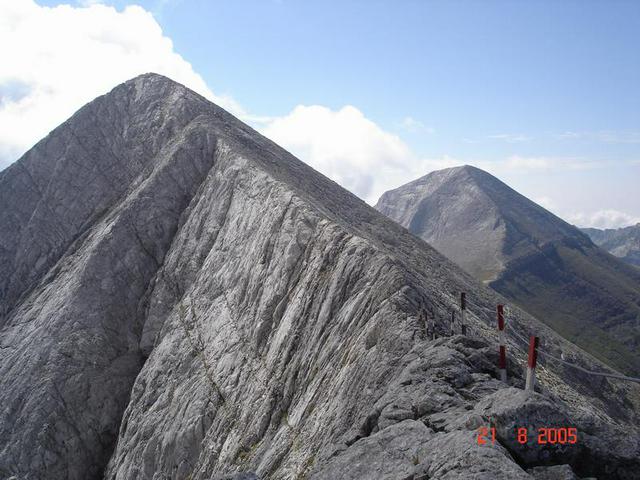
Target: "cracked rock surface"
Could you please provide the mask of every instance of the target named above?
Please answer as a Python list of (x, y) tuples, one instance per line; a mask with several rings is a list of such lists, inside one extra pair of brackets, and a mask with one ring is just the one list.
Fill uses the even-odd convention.
[[(520, 339), (532, 330), (544, 337), (547, 350), (570, 352), (582, 366), (596, 368), (596, 361), (520, 310), (510, 308), (508, 341), (510, 385), (496, 380), (495, 304), (505, 302), (419, 239), (205, 99), (164, 77), (149, 74), (134, 78), (84, 107), (0, 175), (0, 478), (35, 479), (399, 479), (537, 478), (534, 468), (567, 465), (578, 475), (625, 479), (638, 470), (638, 388), (611, 380), (596, 384), (575, 372), (539, 369), (539, 393), (522, 394), (525, 343)], [(540, 456), (536, 444), (523, 453), (508, 430), (521, 421), (535, 429), (551, 418), (572, 423), (585, 437), (575, 450)], [(460, 292), (468, 292), (467, 335), (450, 319)], [(499, 432), (495, 444), (478, 445), (477, 428), (494, 424)]]

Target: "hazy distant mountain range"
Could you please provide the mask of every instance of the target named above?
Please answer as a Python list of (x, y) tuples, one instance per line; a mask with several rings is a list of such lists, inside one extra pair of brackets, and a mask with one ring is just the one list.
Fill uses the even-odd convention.
[(589, 235), (594, 243), (627, 263), (640, 267), (640, 223), (635, 225), (616, 229), (608, 229), (582, 228), (582, 231)]
[(493, 176), (475, 167), (463, 166), (434, 172), (382, 195), (375, 208), (397, 221), (476, 277), (552, 327), (564, 336), (622, 371), (640, 373), (640, 270), (633, 268), (599, 248), (582, 232), (518, 193)]
[[(209, 101), (163, 76), (147, 74), (128, 81), (85, 106), (0, 174), (0, 480), (157, 480), (211, 480), (472, 479), (525, 480), (579, 476), (617, 479), (632, 478), (640, 469), (640, 387), (550, 362), (546, 355), (564, 356), (585, 369), (604, 371), (603, 364), (515, 306), (510, 309), (507, 335), (509, 383), (498, 380), (495, 323), (496, 305), (504, 300), (423, 241)], [(540, 248), (529, 232), (539, 231), (554, 241), (544, 278), (563, 279), (557, 258), (610, 272), (609, 254), (602, 254), (579, 232), (567, 239), (553, 228), (557, 221), (515, 196), (514, 219), (499, 213), (509, 202), (481, 200), (496, 211), (486, 225), (481, 208), (464, 213), (482, 189), (466, 176), (482, 174), (464, 169), (458, 182), (467, 204), (442, 196), (444, 220), (455, 223), (459, 217), (489, 231), (494, 225), (509, 251), (505, 257), (494, 244), (485, 248), (495, 256), (487, 267), (471, 262), (485, 278), (504, 278), (502, 267)], [(533, 331), (544, 340), (537, 393), (522, 391), (528, 336)], [(579, 441), (574, 445), (536, 443), (538, 427), (577, 428)], [(592, 290), (575, 274), (577, 294), (602, 301), (599, 283)], [(495, 444), (480, 445), (478, 427), (497, 425)], [(534, 294), (547, 292), (550, 284), (535, 285), (536, 275), (518, 265)], [(458, 303), (462, 291), (467, 293), (466, 334), (462, 336)], [(516, 441), (515, 427), (525, 425), (533, 429), (526, 444)], [(610, 282), (634, 281), (624, 266)], [(518, 292), (522, 284), (508, 277), (501, 280)], [(482, 241), (467, 228), (471, 249)], [(616, 292), (609, 302), (627, 313)], [(456, 234), (450, 236), (455, 252), (462, 248)], [(559, 222), (568, 235), (575, 230)]]

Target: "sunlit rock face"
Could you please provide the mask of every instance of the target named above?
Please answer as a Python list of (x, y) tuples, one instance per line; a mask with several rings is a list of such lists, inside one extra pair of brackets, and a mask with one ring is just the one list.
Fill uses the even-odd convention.
[[(553, 405), (591, 438), (612, 440), (583, 442), (562, 466), (592, 475), (607, 465), (620, 478), (637, 468), (638, 389), (604, 379), (598, 383), (574, 370), (542, 369), (538, 393), (530, 403), (521, 397), (525, 345), (520, 339), (532, 329), (544, 337), (547, 351), (564, 352), (586, 368), (600, 368), (596, 361), (517, 308), (510, 308), (508, 337), (510, 386), (496, 380), (495, 305), (504, 301), (423, 242), (207, 100), (164, 77), (148, 74), (129, 81), (87, 105), (0, 175), (0, 479), (305, 479), (533, 478), (526, 470), (539, 465), (513, 452), (505, 435), (494, 445), (478, 445), (476, 429), (492, 421), (510, 422), (523, 410), (534, 423)], [(462, 290), (468, 294), (467, 335), (461, 335), (456, 303)], [(508, 409), (494, 399), (506, 397)]]

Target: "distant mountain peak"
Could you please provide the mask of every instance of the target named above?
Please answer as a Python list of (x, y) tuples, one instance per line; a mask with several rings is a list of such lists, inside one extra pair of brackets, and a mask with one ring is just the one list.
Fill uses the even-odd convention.
[(435, 174), (444, 174), (448, 173), (455, 174), (477, 174), (475, 173), (488, 174), (485, 171), (477, 167), (467, 164), (463, 164), (465, 165), (458, 166), (437, 170), (430, 173)]
[(132, 78), (122, 83), (121, 86), (134, 85), (147, 89), (160, 89), (168, 87), (185, 89), (195, 93), (182, 84), (164, 75), (153, 72), (147, 72)]
[[(640, 274), (599, 249), (584, 233), (523, 196), (489, 173), (470, 165), (436, 171), (382, 195), (376, 206), (378, 210), (395, 220), (472, 274), (565, 334), (572, 340), (584, 340), (583, 346), (589, 343), (618, 368), (640, 371), (640, 355), (634, 353), (640, 344)], [(634, 260), (638, 254), (640, 240), (633, 237), (635, 226), (616, 232), (588, 232), (594, 239), (616, 234), (619, 241), (612, 241), (610, 250)], [(616, 349), (626, 354), (624, 361), (615, 353)], [(621, 343), (614, 349), (611, 345), (616, 341)]]
[(461, 178), (474, 179), (473, 175), (478, 174), (476, 172), (487, 173), (478, 168), (470, 165), (460, 165), (462, 166), (449, 167), (444, 169), (436, 170), (405, 184), (405, 186), (412, 185), (424, 185), (457, 178)]
[(539, 248), (547, 242), (570, 236), (578, 243), (589, 244), (588, 238), (575, 228), (520, 194), (488, 172), (469, 165), (465, 165), (432, 172), (399, 188), (384, 193), (378, 202), (376, 208), (405, 226), (449, 257), (454, 259), (469, 272), (485, 281), (494, 280), (505, 267), (506, 263), (527, 251)]

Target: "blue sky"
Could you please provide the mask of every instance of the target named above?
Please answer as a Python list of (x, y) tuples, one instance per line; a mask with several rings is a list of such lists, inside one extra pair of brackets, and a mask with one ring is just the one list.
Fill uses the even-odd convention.
[[(231, 98), (255, 119), (254, 125), (325, 173), (370, 201), (384, 190), (441, 166), (470, 163), (487, 169), (518, 190), (574, 223), (605, 226), (630, 223), (640, 220), (640, 15), (640, 1), (439, 1), (241, 1), (167, 0), (134, 2), (153, 14), (164, 35), (173, 41), (173, 48), (218, 96)], [(307, 125), (323, 125), (346, 106), (352, 106), (382, 132), (398, 139), (389, 149), (389, 154), (368, 164), (365, 149), (355, 167), (345, 160), (345, 167), (377, 170), (381, 161), (412, 163), (402, 175), (389, 175), (391, 185), (374, 178), (352, 180), (333, 160), (313, 159), (319, 142), (332, 142), (329, 133), (307, 149), (284, 121), (274, 130), (263, 119), (289, 118), (298, 106), (323, 106), (324, 123), (309, 119)], [(104, 2), (121, 12), (131, 1)], [(42, 1), (37, 4), (55, 6), (62, 2)]]

